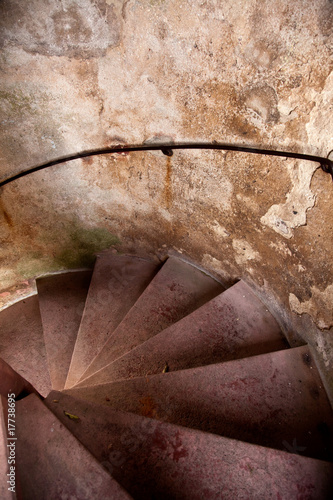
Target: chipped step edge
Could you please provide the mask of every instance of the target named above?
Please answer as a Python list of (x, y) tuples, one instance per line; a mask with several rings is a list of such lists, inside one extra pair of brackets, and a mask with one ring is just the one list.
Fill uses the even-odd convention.
[[(225, 290), (231, 286), (230, 284), (225, 281), (221, 280), (221, 277), (216, 273), (210, 272), (195, 261), (189, 257), (184, 255), (177, 250), (171, 248), (169, 249), (166, 248), (156, 252), (157, 258), (163, 263), (170, 257), (174, 257), (198, 270), (218, 283), (222, 286)], [(236, 280), (231, 284), (235, 284), (235, 283), (240, 280)]]
[[(55, 271), (44, 273), (26, 281), (22, 282), (15, 286), (16, 290), (11, 292), (10, 289), (4, 290), (0, 292), (0, 300), (1, 298), (1, 294), (5, 294), (9, 293), (8, 300), (3, 300), (3, 303), (0, 302), (0, 312), (17, 303), (28, 298), (38, 294), (37, 286), (36, 281), (40, 279), (65, 274), (88, 271), (92, 271), (92, 268), (86, 268), (68, 269), (64, 269), (59, 271)], [(22, 288), (19, 288), (21, 284)], [(27, 288), (27, 283), (29, 283)], [(26, 288), (23, 287), (25, 285)]]

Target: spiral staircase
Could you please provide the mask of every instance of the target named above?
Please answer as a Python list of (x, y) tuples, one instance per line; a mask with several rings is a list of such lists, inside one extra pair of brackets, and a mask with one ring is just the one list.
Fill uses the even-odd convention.
[[(93, 271), (82, 270), (44, 277), (37, 280), (38, 293), (2, 311), (0, 315), (0, 361), (2, 414), (0, 433), (0, 498), (73, 500), (78, 499), (260, 499), (293, 500), (333, 498), (333, 413), (308, 346), (290, 348), (273, 316), (243, 280), (226, 289), (220, 282), (202, 270), (173, 255), (162, 262), (104, 252), (98, 256)], [(16, 422), (15, 493), (8, 491), (7, 393), (16, 393)]]

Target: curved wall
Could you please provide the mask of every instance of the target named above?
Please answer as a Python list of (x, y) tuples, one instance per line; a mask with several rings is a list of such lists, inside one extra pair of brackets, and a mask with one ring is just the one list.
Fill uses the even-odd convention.
[[(3, 0), (0, 4), (1, 85), (0, 90), (0, 174), (2, 178), (51, 159), (89, 149), (119, 144), (140, 144), (146, 141), (219, 141), (302, 152), (326, 156), (333, 147), (332, 101), (333, 93), (332, 52), (333, 3), (327, 0), (264, 1), (246, 0), (177, 1), (167, 0), (59, 0)], [(246, 279), (277, 314), (291, 342), (300, 343), (300, 337), (312, 344), (328, 371), (332, 365), (333, 327), (333, 240), (332, 235), (333, 185), (329, 176), (312, 163), (234, 153), (186, 151), (169, 158), (158, 152), (107, 156), (77, 161), (34, 174), (2, 188), (0, 199), (0, 246), (1, 298), (3, 306), (31, 289), (33, 277), (42, 273), (89, 265), (94, 252), (112, 246), (119, 251), (157, 255), (176, 250), (230, 282), (240, 278)]]

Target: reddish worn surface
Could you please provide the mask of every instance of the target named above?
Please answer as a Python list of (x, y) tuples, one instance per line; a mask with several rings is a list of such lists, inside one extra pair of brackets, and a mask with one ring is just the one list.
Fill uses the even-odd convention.
[[(312, 499), (316, 500), (329, 498), (333, 491), (333, 465), (328, 463), (246, 443), (141, 417), (137, 415), (113, 410), (107, 407), (102, 407), (52, 391), (45, 403), (68, 428), (136, 499), (148, 500), (159, 499), (186, 499), (190, 500), (217, 499), (272, 499), (295, 500)], [(80, 420), (76, 423), (66, 417), (64, 411), (78, 415)]]
[(53, 389), (60, 390), (64, 388), (80, 323), (91, 278), (91, 271), (83, 271), (79, 272), (73, 272), (42, 278), (37, 281), (38, 294), (49, 370)]
[(175, 372), (115, 382), (111, 384), (73, 389), (67, 392), (74, 396), (118, 409), (156, 418), (165, 421), (218, 434), (237, 439), (279, 449), (294, 450), (308, 456), (333, 461), (333, 419), (332, 410), (321, 382), (320, 378), (307, 347), (301, 347), (268, 354), (212, 365)]
[(66, 383), (66, 388), (74, 385), (97, 354), (128, 311), (143, 292), (157, 271), (157, 264), (140, 258), (129, 256), (119, 256), (109, 253), (105, 253), (97, 258), (89, 291), (86, 302), (81, 325), (79, 331)]
[(152, 374), (160, 373), (164, 370), (173, 371), (270, 352), (286, 348), (287, 344), (276, 321), (261, 301), (257, 298), (246, 284), (241, 281), (178, 322), (161, 332), (77, 385), (78, 387), (105, 383), (124, 378), (130, 378)]
[(16, 446), (17, 468), (22, 489), (22, 500), (51, 499), (49, 500), (70, 499), (90, 500), (95, 499), (107, 499), (118, 500), (131, 498), (94, 458), (44, 405), (34, 394), (17, 403), (17, 417), (16, 428), (17, 442)]
[(15, 393), (15, 398), (26, 395), (30, 393), (36, 392), (32, 385), (11, 368), (11, 366), (9, 365), (0, 358), (0, 394), (7, 399), (9, 392), (10, 394)]
[(81, 379), (86, 378), (111, 362), (192, 312), (218, 294), (222, 292), (223, 288), (218, 282), (194, 267), (178, 259), (170, 257), (115, 331), (94, 361), (85, 372)]
[(2, 311), (0, 317), (0, 357), (16, 371), (36, 388), (38, 392), (44, 396), (48, 394), (51, 389), (51, 383), (49, 374), (41, 320), (37, 295), (33, 296), (19, 302), (12, 306)]

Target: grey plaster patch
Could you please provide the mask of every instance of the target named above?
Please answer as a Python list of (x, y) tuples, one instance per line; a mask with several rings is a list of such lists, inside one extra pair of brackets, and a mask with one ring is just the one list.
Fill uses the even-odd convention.
[(246, 240), (234, 239), (232, 243), (233, 248), (235, 251), (235, 259), (238, 265), (246, 264), (250, 260), (261, 260), (260, 254), (255, 250), (252, 247)]
[(50, 56), (61, 56), (86, 58), (104, 55), (108, 48), (119, 44), (121, 33), (121, 26), (119, 16), (116, 12), (113, 4), (110, 5), (100, 1), (80, 0), (62, 0), (57, 2), (50, 0), (30, 0), (27, 4), (19, 0), (9, 0), (0, 4), (0, 48), (12, 44), (23, 47), (25, 51)]
[(245, 106), (250, 113), (254, 114), (254, 123), (255, 125), (258, 118), (265, 123), (273, 122), (277, 122), (279, 118), (279, 113), (277, 107), (278, 99), (275, 90), (271, 87), (265, 84), (259, 85), (246, 89), (244, 96), (244, 102)]

